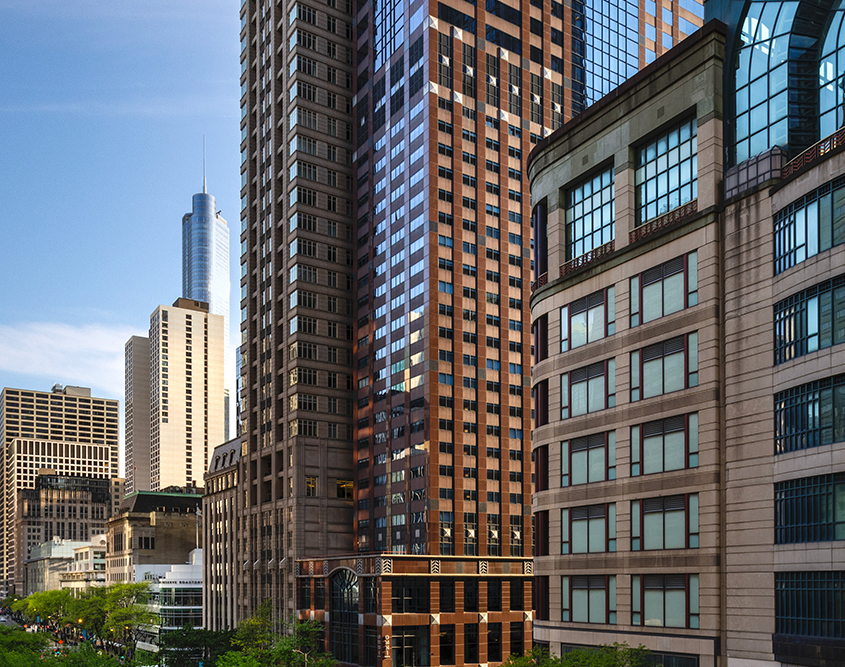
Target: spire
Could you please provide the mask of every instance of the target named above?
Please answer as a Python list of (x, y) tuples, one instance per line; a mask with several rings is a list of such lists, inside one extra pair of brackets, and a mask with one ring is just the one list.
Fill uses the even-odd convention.
[(203, 194), (207, 194), (206, 179), (206, 142), (205, 135), (203, 135)]

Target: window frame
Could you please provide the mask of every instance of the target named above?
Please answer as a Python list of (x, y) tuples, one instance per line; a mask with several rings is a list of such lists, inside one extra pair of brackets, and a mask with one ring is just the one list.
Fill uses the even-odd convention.
[[(616, 317), (615, 312), (615, 285), (608, 287), (576, 300), (560, 308), (560, 327), (561, 333), (560, 352), (566, 352), (605, 338), (615, 334)], [(572, 322), (576, 317), (580, 318), (583, 313), (584, 319), (584, 340), (575, 345), (574, 338), (575, 327)], [(594, 325), (602, 330), (596, 337), (591, 338), (591, 317), (597, 317), (600, 312), (602, 319), (601, 324)]]
[[(616, 431), (612, 430), (607, 432), (597, 433), (560, 442), (561, 477), (560, 486), (564, 488), (612, 480), (616, 480)], [(574, 483), (572, 480), (574, 467), (573, 456), (582, 451), (586, 452), (584, 463), (587, 481)], [(590, 479), (592, 465), (598, 464), (591, 459), (591, 450), (599, 450), (603, 451), (602, 477)], [(573, 443), (577, 445), (577, 449), (573, 448)]]
[[(699, 382), (699, 376), (698, 331), (670, 338), (634, 351), (630, 352), (630, 403), (657, 397), (698, 386)], [(673, 357), (678, 354), (682, 355), (684, 372), (683, 377), (683, 386), (666, 391), (667, 377), (666, 359)], [(658, 360), (662, 360), (661, 365), (660, 392), (644, 397), (645, 386), (646, 365)], [(679, 341), (682, 342), (683, 347), (678, 349)], [(670, 351), (666, 353), (667, 345)]]
[[(642, 551), (692, 549), (699, 547), (700, 527), (700, 516), (699, 493), (692, 493), (631, 500), (631, 551)], [(683, 512), (683, 537), (681, 546), (667, 546), (667, 533), (672, 532), (672, 527), (667, 525), (666, 512)], [(646, 514), (651, 515), (661, 514), (662, 518), (661, 530), (662, 546), (646, 547), (647, 528), (646, 523)], [(676, 540), (676, 535), (672, 534), (674, 544)]]
[[(617, 624), (617, 590), (616, 575), (562, 575), (561, 580), (561, 621), (570, 622), (613, 625)], [(592, 596), (588, 592), (586, 597), (587, 605), (587, 620), (573, 618), (576, 604), (574, 599), (576, 590), (604, 590), (604, 620), (591, 620), (590, 606), (592, 602)]]
[[(700, 625), (700, 583), (698, 574), (642, 575), (636, 574), (631, 576), (631, 624), (635, 626), (643, 626), (698, 629)], [(684, 600), (684, 621), (682, 625), (667, 625), (666, 620), (666, 599), (667, 591), (683, 590)], [(660, 624), (644, 619), (648, 615), (646, 590), (663, 591), (660, 607), (663, 614)], [(667, 581), (671, 586), (666, 587)]]
[[(615, 553), (617, 549), (616, 503), (605, 503), (561, 509), (561, 545), (560, 554), (565, 555), (574, 554)], [(576, 530), (584, 532), (586, 551), (573, 551), (575, 540), (574, 534)], [(598, 539), (601, 543), (601, 549), (593, 548), (592, 539)], [(601, 540), (595, 534), (595, 530), (602, 530)]]
[[(698, 250), (682, 255), (643, 272), (629, 279), (630, 315), (630, 327), (633, 328), (698, 305)], [(665, 287), (666, 281), (680, 274), (683, 278), (683, 305), (679, 308), (666, 313), (666, 296)], [(645, 290), (659, 283), (661, 287), (661, 314), (646, 320), (644, 311), (646, 307)]]
[[(699, 418), (698, 412), (673, 416), (632, 426), (630, 434), (630, 447), (631, 477), (635, 477), (666, 472), (696, 468), (699, 464), (700, 449)], [(666, 434), (683, 433), (684, 441), (684, 449), (683, 454), (684, 466), (666, 469)], [(646, 438), (656, 438), (658, 434), (662, 437), (661, 450), (661, 467), (645, 473), (646, 444)]]
[[(615, 358), (610, 358), (560, 375), (561, 381), (561, 420), (572, 418), (615, 407), (616, 403), (616, 397)], [(586, 384), (586, 412), (572, 413), (572, 401), (573, 386), (582, 383)], [(600, 377), (604, 378), (604, 394), (601, 406), (591, 410), (590, 405), (591, 398), (590, 387), (590, 381)], [(575, 373), (579, 378), (583, 372), (584, 379), (577, 382), (572, 382), (572, 377)], [(601, 374), (597, 373), (600, 365), (603, 369)]]

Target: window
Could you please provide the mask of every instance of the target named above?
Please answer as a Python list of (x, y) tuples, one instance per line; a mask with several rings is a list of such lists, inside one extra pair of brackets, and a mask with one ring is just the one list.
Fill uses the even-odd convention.
[(845, 571), (804, 571), (802, 572), (775, 572), (775, 633), (791, 635), (838, 638), (845, 638), (845, 617), (841, 612), (842, 591), (845, 586)]
[(698, 467), (699, 457), (698, 414), (693, 413), (645, 423), (631, 427), (631, 477), (668, 471)]
[(631, 353), (631, 402), (698, 386), (698, 340), (697, 331), (658, 343)]
[[(439, 514), (440, 526), (439, 549), (441, 555), (454, 555), (454, 516), (453, 512), (440, 511)], [(451, 491), (451, 489), (441, 489), (441, 491), (446, 490)]]
[(561, 554), (578, 553), (603, 553), (616, 551), (616, 507), (614, 503), (565, 509), (561, 510)]
[(613, 240), (614, 236), (614, 192), (613, 169), (610, 168), (581, 182), (567, 192), (567, 202), (565, 218), (566, 234), (566, 261), (574, 259)]
[(392, 613), (430, 613), (430, 593), (428, 580), (421, 577), (396, 577), (392, 583)]
[(679, 495), (631, 501), (631, 551), (649, 550), (699, 548), (699, 513), (698, 494)]
[(615, 333), (615, 287), (610, 287), (577, 300), (560, 309), (561, 323), (561, 352), (593, 342)]
[(337, 497), (343, 499), (352, 499), (353, 495), (353, 484), (352, 480), (337, 480)]
[(774, 219), (775, 259), (775, 274), (780, 273), (834, 246), (845, 243), (845, 178), (840, 177), (797, 200), (775, 214)]
[(561, 576), (562, 622), (575, 622), (609, 624), (616, 624), (616, 576)]
[(699, 576), (695, 574), (676, 574), (674, 575), (635, 575), (631, 576), (632, 594), (632, 624), (659, 627), (699, 628)]
[(783, 363), (790, 360), (840, 343), (845, 342), (845, 275), (816, 285), (791, 296), (777, 303), (774, 308), (775, 332), (775, 365)]
[(635, 177), (637, 216), (637, 224), (642, 224), (689, 202), (697, 198), (697, 123), (695, 119), (689, 119), (672, 128), (665, 134), (653, 140), (638, 150)]
[[(439, 625), (440, 639), (440, 664), (445, 665), (456, 665), (455, 650), (455, 624)], [(443, 611), (441, 603), (441, 611)]]
[(598, 362), (571, 372), (561, 374), (561, 419), (566, 419), (615, 406), (615, 360), (611, 359), (603, 362)]
[(464, 626), (464, 661), (467, 663), (478, 663), (479, 659), (479, 623), (466, 623)]
[(797, 56), (788, 56), (788, 44), (797, 6), (762, 3), (753, 3), (749, 8), (743, 22), (741, 33), (741, 48), (736, 56), (737, 67), (734, 81), (736, 120), (735, 147), (737, 164), (776, 145), (784, 146), (791, 143), (789, 124), (793, 125), (793, 131), (798, 130), (799, 119), (794, 116), (789, 118), (788, 61)]
[(314, 476), (306, 476), (305, 480), (306, 484), (306, 496), (311, 497), (315, 497), (317, 494), (317, 478)]
[(567, 441), (561, 442), (561, 487), (616, 479), (616, 444), (615, 431), (584, 436)]
[(439, 611), (442, 613), (450, 613), (455, 612), (455, 581), (452, 579), (445, 579), (439, 581), (440, 599), (440, 604)]
[(791, 480), (775, 484), (775, 544), (791, 544), (840, 540), (845, 539), (845, 473), (836, 473)]
[(634, 327), (698, 304), (698, 295), (697, 252), (693, 252), (664, 263), (630, 279), (631, 318), (630, 326)]
[(845, 374), (795, 387), (775, 394), (775, 453), (780, 454), (845, 441), (845, 423), (836, 415), (842, 415), (845, 410)]

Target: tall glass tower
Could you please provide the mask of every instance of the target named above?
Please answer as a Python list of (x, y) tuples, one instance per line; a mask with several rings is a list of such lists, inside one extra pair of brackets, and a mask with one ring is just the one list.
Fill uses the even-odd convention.
[(229, 230), (227, 222), (218, 213), (215, 196), (208, 194), (204, 180), (202, 193), (194, 194), (192, 200), (192, 211), (184, 215), (182, 221), (183, 254), (182, 269), (182, 292), (184, 298), (209, 303), (209, 313), (224, 316), (225, 382), (225, 438), (229, 439), (229, 375), (230, 371), (229, 328), (230, 277), (229, 266)]

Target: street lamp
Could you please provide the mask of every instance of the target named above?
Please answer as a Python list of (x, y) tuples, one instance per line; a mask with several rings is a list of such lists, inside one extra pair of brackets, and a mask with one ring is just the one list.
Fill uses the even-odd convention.
[(293, 651), (300, 654), (304, 656), (305, 660), (305, 667), (307, 667), (308, 663), (308, 653), (305, 652), (299, 649), (294, 648)]

